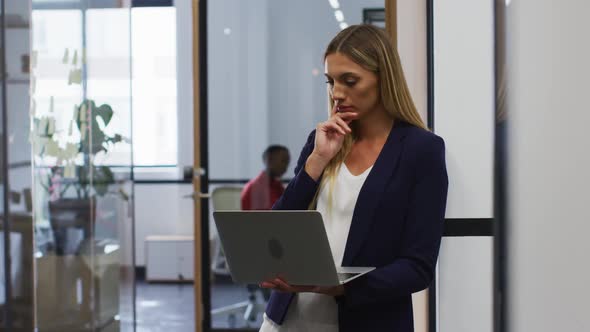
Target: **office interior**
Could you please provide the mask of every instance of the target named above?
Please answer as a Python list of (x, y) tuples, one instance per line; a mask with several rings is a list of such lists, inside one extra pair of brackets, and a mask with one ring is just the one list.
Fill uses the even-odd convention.
[(421, 332), (590, 331), (587, 317), (590, 273), (585, 253), (590, 252), (588, 198), (590, 159), (587, 125), (590, 121), (587, 101), (590, 49), (586, 35), (590, 2), (571, 0), (319, 0), (0, 0), (1, 79), (0, 158), (1, 215), (0, 230), (0, 331), (258, 331), (266, 301), (259, 290), (233, 283), (211, 215), (214, 210), (240, 209), (239, 195), (243, 185), (262, 171), (262, 151), (272, 143), (288, 147), (292, 161), (282, 181), (286, 184), (293, 175), (294, 163), (309, 132), (327, 117), (327, 96), (323, 73), (323, 50), (332, 36), (348, 25), (364, 23), (382, 26), (395, 42), (414, 101), (428, 127), (445, 140), (448, 172), (450, 181), (444, 233), (435, 280), (428, 289), (413, 295), (415, 330)]

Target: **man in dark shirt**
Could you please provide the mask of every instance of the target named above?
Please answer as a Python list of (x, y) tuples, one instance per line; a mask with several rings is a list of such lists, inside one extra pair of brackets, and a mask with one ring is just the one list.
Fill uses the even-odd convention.
[(255, 178), (249, 181), (245, 186), (241, 194), (241, 206), (242, 210), (270, 210), (277, 199), (281, 196), (284, 190), (283, 184), (280, 181), (281, 176), (286, 172), (290, 161), (289, 151), (286, 147), (279, 145), (271, 145), (263, 152), (263, 160), (266, 168)]

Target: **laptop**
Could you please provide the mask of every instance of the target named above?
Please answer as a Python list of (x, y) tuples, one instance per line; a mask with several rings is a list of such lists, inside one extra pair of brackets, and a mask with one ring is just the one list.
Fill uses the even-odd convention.
[(339, 267), (335, 265), (321, 214), (317, 211), (308, 210), (303, 211), (271, 210), (269, 211), (215, 211), (213, 215), (227, 263), (233, 280), (237, 283), (256, 284), (279, 276), (292, 285), (332, 286), (346, 283), (375, 269), (374, 267)]

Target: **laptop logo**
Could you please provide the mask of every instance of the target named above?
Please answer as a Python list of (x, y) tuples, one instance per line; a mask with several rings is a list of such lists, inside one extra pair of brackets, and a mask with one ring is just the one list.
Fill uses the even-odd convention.
[(280, 243), (277, 239), (273, 238), (268, 241), (268, 246), (269, 252), (272, 257), (276, 259), (281, 259), (283, 256), (283, 249)]

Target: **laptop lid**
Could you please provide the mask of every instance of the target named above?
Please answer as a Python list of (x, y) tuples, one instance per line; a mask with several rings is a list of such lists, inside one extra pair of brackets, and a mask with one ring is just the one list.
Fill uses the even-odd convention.
[(340, 284), (321, 215), (318, 211), (296, 211), (272, 210), (270, 211), (217, 211), (213, 213), (214, 218), (224, 252), (233, 280), (239, 283), (258, 283), (275, 277), (280, 276), (292, 285), (308, 285), (331, 286)]

